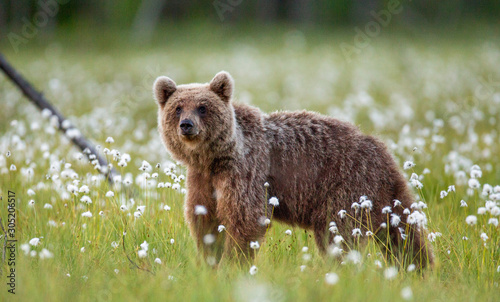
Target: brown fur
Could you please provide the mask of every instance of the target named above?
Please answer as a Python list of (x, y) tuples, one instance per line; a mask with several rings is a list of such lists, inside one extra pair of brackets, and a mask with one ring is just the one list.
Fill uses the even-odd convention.
[[(338, 212), (342, 210), (359, 220), (363, 214), (352, 209), (351, 205), (365, 195), (372, 201), (371, 226), (382, 237), (387, 231), (379, 228), (380, 224), (387, 221), (387, 215), (380, 212), (384, 206), (391, 206), (393, 211), (401, 216), (401, 226), (407, 231), (409, 245), (403, 241), (399, 230), (388, 223), (391, 245), (399, 250), (411, 248), (412, 252), (410, 261), (422, 267), (428, 262), (433, 262), (432, 254), (425, 244), (422, 231), (414, 227), (406, 227), (406, 216), (402, 212), (411, 205), (414, 199), (405, 179), (384, 144), (375, 138), (362, 134), (354, 125), (308, 111), (292, 112), (276, 112), (268, 115), (251, 106), (231, 103), (233, 81), (229, 73), (221, 72), (208, 84), (176, 85), (170, 78), (159, 77), (154, 86), (155, 96), (159, 106), (158, 119), (159, 132), (166, 147), (173, 157), (187, 166), (187, 195), (185, 207), (185, 215), (199, 249), (206, 257), (212, 255), (219, 259), (223, 253), (230, 256), (235, 250), (241, 255), (251, 255), (249, 241), (261, 241), (266, 229), (262, 222), (264, 217), (271, 217), (272, 206), (266, 204), (264, 183), (269, 182), (268, 197), (275, 196), (279, 199), (279, 206), (274, 209), (273, 219), (314, 231), (318, 249), (324, 253), (333, 240), (333, 234), (328, 231), (329, 223), (335, 222), (341, 235), (350, 243), (352, 229), (356, 227), (353, 218), (340, 219)], [(191, 120), (194, 125), (193, 136), (188, 138), (182, 135), (179, 125), (182, 120)], [(205, 234), (213, 234), (217, 241), (208, 247), (202, 242)], [(197, 204), (207, 207), (208, 214), (196, 216), (193, 211)], [(217, 232), (218, 225), (224, 225), (228, 234)], [(401, 200), (402, 206), (392, 207), (394, 199)], [(202, 115), (200, 106), (204, 106), (206, 113)], [(362, 227), (363, 235), (367, 229)]]

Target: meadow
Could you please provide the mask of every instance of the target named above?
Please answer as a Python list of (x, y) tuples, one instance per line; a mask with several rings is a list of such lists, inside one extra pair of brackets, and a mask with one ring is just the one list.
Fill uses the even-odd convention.
[[(0, 84), (0, 188), (2, 223), (7, 228), (9, 190), (15, 193), (17, 254), (15, 296), (7, 292), (7, 261), (2, 264), (0, 295), (2, 301), (106, 301), (162, 300), (173, 301), (323, 301), (327, 300), (374, 301), (497, 301), (500, 294), (500, 160), (500, 41), (493, 31), (468, 32), (454, 36), (439, 34), (383, 33), (350, 60), (346, 60), (339, 47), (342, 41), (352, 42), (352, 32), (303, 32), (284, 29), (271, 29), (265, 37), (257, 31), (239, 35), (224, 31), (207, 32), (191, 29), (181, 33), (172, 28), (172, 39), (141, 45), (131, 44), (111, 33), (97, 42), (90, 32), (35, 40), (16, 54), (4, 40), (3, 53), (86, 137), (91, 139), (121, 175), (112, 186), (99, 174), (92, 163), (62, 135), (48, 113), (38, 112), (2, 74)], [(414, 163), (404, 171), (426, 217), (428, 238), (436, 257), (435, 267), (423, 272), (403, 270), (380, 254), (380, 248), (371, 237), (363, 247), (349, 247), (338, 257), (318, 255), (311, 232), (275, 222), (251, 264), (227, 264), (214, 268), (200, 260), (183, 217), (183, 200), (185, 192), (185, 168), (172, 161), (161, 143), (156, 127), (156, 108), (151, 89), (156, 76), (167, 75), (178, 83), (207, 82), (221, 69), (230, 72), (235, 80), (235, 101), (257, 106), (264, 111), (308, 109), (353, 122), (365, 132), (378, 136), (386, 142), (402, 169), (406, 161)]]

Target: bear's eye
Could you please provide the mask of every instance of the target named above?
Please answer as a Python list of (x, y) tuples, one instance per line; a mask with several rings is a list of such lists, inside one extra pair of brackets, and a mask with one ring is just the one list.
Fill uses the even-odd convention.
[(201, 105), (198, 109), (199, 114), (200, 112), (200, 115), (205, 115), (207, 111), (206, 107), (202, 105), (202, 107)]
[(182, 111), (182, 108), (181, 107), (177, 107), (176, 110), (177, 117), (178, 115), (179, 117)]

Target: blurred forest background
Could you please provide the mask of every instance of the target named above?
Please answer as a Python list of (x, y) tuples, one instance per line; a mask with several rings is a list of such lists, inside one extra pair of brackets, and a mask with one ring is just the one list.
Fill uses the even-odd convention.
[(406, 8), (391, 21), (391, 26), (398, 25), (403, 27), (432, 26), (453, 28), (463, 21), (473, 21), (498, 22), (500, 14), (500, 0), (416, 0), (412, 1), (384, 0), (316, 0), (211, 0), (207, 1), (195, 0), (146, 0), (142, 1), (126, 0), (0, 0), (0, 25), (2, 38), (7, 33), (44, 16), (36, 15), (42, 10), (49, 10), (57, 3), (57, 12), (49, 16), (44, 32), (54, 31), (60, 27), (72, 27), (79, 26), (83, 23), (90, 26), (105, 27), (117, 27), (121, 29), (130, 29), (132, 34), (137, 33), (146, 34), (152, 31), (163, 22), (223, 22), (230, 25), (238, 25), (252, 23), (266, 24), (285, 23), (301, 25), (340, 27), (366, 23), (373, 19), (373, 13), (383, 9), (392, 3), (399, 3)]

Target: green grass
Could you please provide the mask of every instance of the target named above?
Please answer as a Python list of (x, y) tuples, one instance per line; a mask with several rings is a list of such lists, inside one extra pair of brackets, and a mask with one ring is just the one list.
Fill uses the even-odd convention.
[[(323, 300), (384, 301), (402, 300), (401, 290), (410, 287), (415, 301), (496, 301), (500, 288), (500, 229), (487, 222), (492, 214), (478, 215), (477, 210), (488, 198), (482, 195), (483, 184), (500, 185), (499, 139), (500, 95), (500, 45), (497, 37), (482, 34), (461, 39), (430, 39), (393, 33), (379, 36), (350, 63), (346, 62), (338, 46), (342, 42), (353, 42), (348, 30), (342, 33), (306, 31), (302, 34), (281, 29), (272, 31), (269, 38), (254, 32), (231, 40), (222, 34), (235, 33), (227, 29), (205, 36), (194, 30), (185, 34), (191, 38), (161, 41), (145, 45), (130, 45), (124, 41), (105, 46), (103, 40), (85, 46), (91, 34), (86, 33), (80, 42), (72, 36), (56, 39), (49, 43), (34, 41), (16, 54), (4, 43), (5, 55), (31, 81), (88, 137), (104, 147), (130, 154), (131, 160), (126, 167), (118, 169), (124, 177), (129, 173), (134, 184), (110, 187), (107, 182), (91, 180), (97, 174), (89, 162), (75, 159), (76, 149), (57, 133), (46, 133), (51, 124), (6, 80), (0, 81), (0, 172), (1, 218), (6, 226), (8, 190), (15, 192), (17, 216), (16, 298), (20, 300), (77, 301), (187, 300), (222, 301), (319, 301)], [(259, 106), (263, 111), (309, 109), (354, 122), (365, 132), (377, 135), (387, 142), (401, 166), (409, 159), (417, 165), (406, 172), (409, 179), (412, 172), (422, 176), (423, 189), (415, 191), (427, 205), (428, 231), (443, 233), (432, 244), (436, 257), (436, 266), (423, 274), (400, 271), (394, 280), (386, 280), (384, 270), (392, 265), (377, 255), (378, 247), (369, 240), (366, 248), (361, 248), (362, 264), (342, 264), (336, 259), (322, 258), (317, 252), (311, 232), (276, 223), (269, 231), (253, 263), (259, 268), (256, 275), (249, 275), (249, 265), (225, 264), (215, 269), (203, 263), (198, 255), (183, 217), (183, 194), (170, 188), (145, 187), (136, 178), (143, 160), (148, 161), (159, 176), (156, 182), (174, 182), (163, 171), (169, 159), (156, 131), (156, 106), (152, 98), (151, 86), (157, 75), (168, 75), (178, 83), (209, 81), (220, 70), (228, 70), (236, 80), (235, 100)], [(79, 202), (83, 194), (67, 194), (67, 187), (74, 179), (64, 179), (66, 162), (77, 173), (78, 187), (89, 185), (92, 205)], [(467, 182), (472, 164), (482, 168), (481, 188), (469, 195)], [(13, 298), (7, 291), (5, 272), (7, 265), (2, 264), (1, 301)], [(41, 238), (39, 246), (29, 246), (36, 256), (26, 255), (19, 247), (35, 238)], [(139, 259), (137, 251), (144, 240), (150, 244), (147, 257)], [(325, 274), (332, 272), (340, 276), (337, 285), (325, 283)], [(468, 215), (477, 215), (479, 222), (473, 227), (464, 223)], [(141, 218), (133, 217), (138, 204), (147, 206)], [(441, 199), (440, 192), (456, 185), (456, 191)], [(51, 251), (53, 258), (40, 259), (42, 248)], [(309, 247), (310, 260), (304, 259), (303, 246)], [(175, 175), (185, 175), (185, 169), (177, 165)], [(129, 211), (119, 210), (122, 202), (129, 203)], [(22, 172), (30, 166), (35, 174), (29, 176)], [(171, 211), (159, 210), (162, 203), (171, 206)], [(136, 269), (126, 255), (137, 265), (152, 272)], [(113, 136), (115, 144), (105, 143), (107, 136)], [(94, 215), (90, 218), (80, 215), (86, 210)], [(467, 173), (464, 179), (457, 176), (458, 170)], [(116, 194), (111, 198), (104, 196), (110, 190)], [(377, 268), (375, 260), (383, 262), (383, 268)], [(489, 237), (485, 242), (480, 237), (483, 232)], [(292, 236), (284, 234), (287, 229), (293, 229)], [(462, 199), (469, 207), (459, 207)], [(162, 169), (154, 168), (157, 163), (162, 163)], [(125, 249), (121, 246), (125, 231)], [(30, 188), (36, 195), (27, 196)], [(8, 170), (13, 163), (17, 171)], [(161, 264), (154, 263), (155, 258), (161, 259)]]

